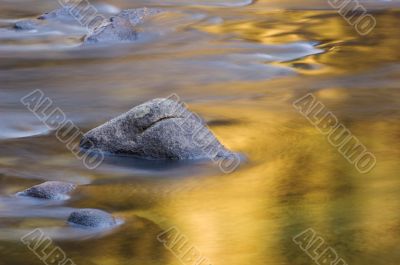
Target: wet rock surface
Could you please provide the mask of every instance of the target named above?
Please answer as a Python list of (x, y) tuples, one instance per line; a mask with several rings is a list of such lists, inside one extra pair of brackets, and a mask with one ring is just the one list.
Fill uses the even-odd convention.
[(68, 194), (72, 192), (76, 187), (74, 184), (65, 182), (55, 181), (48, 181), (41, 184), (34, 186), (16, 194), (19, 196), (31, 197), (35, 198), (53, 200), (62, 200), (68, 198)]
[(99, 149), (105, 152), (116, 154), (129, 154), (148, 159), (172, 160), (195, 159), (212, 159), (218, 157), (226, 157), (234, 155), (222, 145), (208, 128), (199, 116), (191, 112), (183, 105), (173, 100), (160, 98), (151, 100), (142, 104), (98, 127), (86, 133), (81, 141), (81, 147), (85, 149)]
[(117, 224), (117, 220), (110, 214), (104, 211), (96, 209), (80, 209), (71, 213), (67, 221), (71, 224), (83, 226), (93, 228), (106, 228), (114, 226)]

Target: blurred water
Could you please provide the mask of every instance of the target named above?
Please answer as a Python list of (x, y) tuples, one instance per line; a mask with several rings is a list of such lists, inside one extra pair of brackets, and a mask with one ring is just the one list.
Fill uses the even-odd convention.
[[(349, 264), (399, 264), (400, 205), (399, 158), (399, 93), (400, 61), (398, 18), (400, 1), (360, 1), (376, 19), (378, 25), (368, 36), (360, 36), (327, 2), (318, 0), (302, 1), (195, 0), (109, 1), (103, 8), (113, 13), (120, 9), (146, 6), (163, 7), (166, 12), (141, 25), (138, 42), (131, 44), (81, 47), (82, 28), (61, 25), (29, 32), (16, 32), (11, 27), (16, 20), (32, 17), (57, 7), (56, 1), (1, 0), (0, 5), (0, 254), (0, 264), (43, 264), (18, 238), (32, 229), (41, 228), (78, 264), (181, 264), (156, 238), (159, 232), (172, 226), (178, 227), (212, 264), (312, 264), (312, 260), (292, 242), (292, 237), (309, 227), (319, 232), (328, 244)], [(20, 99), (34, 89), (40, 89), (84, 132), (147, 100), (177, 93), (190, 108), (201, 115), (226, 146), (245, 155), (247, 161), (234, 173), (225, 176), (215, 165), (201, 161), (194, 163), (157, 163), (122, 157), (109, 157), (97, 170), (89, 170), (57, 140), (54, 134), (20, 103)], [(293, 108), (292, 101), (312, 91), (377, 158), (377, 165), (369, 174), (361, 174), (339, 154), (315, 128)], [(62, 180), (82, 184), (69, 200), (55, 203), (22, 200), (13, 196), (16, 192), (46, 180)], [(91, 207), (107, 210), (125, 222), (110, 231), (87, 231), (68, 227), (64, 220), (73, 209)]]

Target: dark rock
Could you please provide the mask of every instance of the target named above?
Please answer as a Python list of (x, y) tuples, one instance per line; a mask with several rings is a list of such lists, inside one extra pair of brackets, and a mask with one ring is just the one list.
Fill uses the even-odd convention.
[(154, 99), (140, 105), (102, 125), (86, 133), (81, 141), (81, 147), (85, 149), (92, 149), (96, 148), (106, 152), (117, 154), (131, 154), (142, 158), (151, 159), (173, 160), (188, 159), (196, 159), (209, 158), (207, 159), (223, 158), (234, 155), (229, 151), (220, 143), (198, 115), (191, 112), (183, 105), (175, 101), (168, 99)]
[(148, 8), (138, 8), (136, 9), (129, 9), (121, 11), (118, 15), (112, 17), (105, 23), (96, 28), (85, 36), (84, 41), (85, 44), (101, 43), (130, 42), (137, 40), (137, 33), (135, 27), (139, 24), (143, 23), (145, 19), (149, 17), (157, 14), (162, 11), (158, 9)]
[(66, 199), (68, 194), (72, 192), (76, 187), (76, 185), (69, 183), (57, 181), (48, 181), (41, 184), (32, 187), (16, 194), (19, 196), (24, 196), (37, 198), (42, 199), (61, 200)]
[(116, 219), (110, 214), (104, 211), (96, 209), (80, 209), (71, 213), (68, 219), (68, 222), (72, 224), (78, 225), (95, 228), (105, 228), (115, 226), (117, 223)]

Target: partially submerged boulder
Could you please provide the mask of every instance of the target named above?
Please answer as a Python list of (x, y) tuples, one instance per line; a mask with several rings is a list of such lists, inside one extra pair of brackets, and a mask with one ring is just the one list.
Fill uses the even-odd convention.
[(65, 5), (49, 12), (47, 12), (33, 19), (28, 19), (17, 21), (14, 26), (15, 29), (20, 30), (30, 30), (37, 29), (38, 27), (51, 24), (55, 22), (76, 26), (85, 27), (89, 28), (98, 26), (105, 20), (111, 16), (116, 14), (121, 11), (117, 8), (111, 5), (103, 3), (99, 3), (89, 7), (81, 4), (77, 5), (72, 4), (70, 5)]
[(98, 149), (108, 153), (119, 154), (128, 154), (147, 159), (172, 160), (195, 159), (212, 159), (225, 158), (233, 155), (233, 153), (226, 149), (217, 139), (199, 116), (191, 112), (183, 105), (173, 100), (160, 98), (151, 100), (142, 104), (94, 129), (86, 133), (81, 141), (81, 147), (85, 149)]
[(139, 8), (135, 9), (130, 9), (124, 10), (115, 16), (111, 17), (109, 20), (93, 30), (84, 37), (84, 44), (105, 43), (112, 43), (131, 42), (137, 40), (137, 32), (135, 26), (136, 26), (144, 22), (146, 18), (158, 14), (161, 10), (153, 8)]
[(117, 224), (117, 220), (110, 214), (104, 211), (96, 209), (80, 209), (71, 213), (67, 221), (71, 224), (83, 226), (93, 228), (108, 228), (116, 225)]
[(74, 184), (65, 182), (55, 181), (48, 181), (41, 184), (36, 185), (21, 192), (16, 193), (18, 196), (33, 197), (33, 198), (53, 200), (62, 200), (68, 198), (68, 194), (72, 192), (76, 187)]
[(51, 29), (59, 29), (64, 30), (70, 28), (79, 29), (79, 32), (83, 30), (83, 44), (112, 43), (117, 43), (132, 42), (137, 40), (137, 31), (136, 26), (144, 22), (147, 18), (155, 15), (161, 12), (161, 9), (151, 8), (145, 8), (127, 9), (122, 11), (117, 14), (115, 13), (118, 9), (108, 5), (95, 5), (96, 9), (101, 13), (91, 13), (87, 11), (79, 9), (80, 5), (76, 6), (69, 6), (67, 5), (41, 15), (33, 19), (26, 19), (18, 21), (14, 24), (14, 29), (19, 30), (35, 30), (40, 28)]

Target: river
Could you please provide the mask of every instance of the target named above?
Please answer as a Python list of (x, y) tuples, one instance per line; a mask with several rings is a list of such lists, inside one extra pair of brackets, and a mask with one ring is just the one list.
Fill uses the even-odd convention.
[[(38, 227), (77, 265), (145, 264), (192, 265), (193, 261), (184, 259), (157, 239), (159, 233), (175, 226), (187, 240), (187, 246), (194, 246), (212, 265), (292, 265), (313, 264), (313, 259), (294, 242), (293, 237), (310, 228), (349, 265), (397, 265), (400, 259), (400, 181), (399, 177), (400, 97), (399, 93), (400, 65), (399, 1), (359, 1), (376, 20), (376, 26), (364, 36), (324, 0), (305, 1), (195, 0), (107, 1), (116, 8), (159, 7), (170, 10), (141, 25), (138, 41), (132, 44), (81, 47), (82, 35), (77, 31), (13, 31), (11, 26), (16, 20), (35, 16), (58, 7), (58, 2), (49, 0), (0, 0), (0, 265), (44, 264), (19, 238)], [(147, 100), (176, 94), (193, 111), (201, 115), (224, 145), (244, 156), (242, 165), (230, 174), (225, 174), (214, 163), (166, 163), (135, 161), (125, 157), (111, 157), (95, 170), (87, 169), (47, 127), (19, 101), (35, 89), (40, 89), (76, 125), (85, 132)], [(376, 165), (368, 172), (360, 172), (292, 103), (310, 93), (376, 157)], [(72, 208), (97, 208), (110, 212), (124, 222), (112, 230), (91, 232), (69, 228), (65, 221)], [(69, 201), (47, 203), (17, 198), (12, 194), (47, 180), (69, 181), (80, 185)]]

